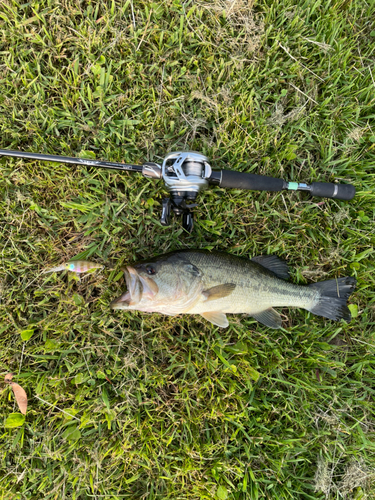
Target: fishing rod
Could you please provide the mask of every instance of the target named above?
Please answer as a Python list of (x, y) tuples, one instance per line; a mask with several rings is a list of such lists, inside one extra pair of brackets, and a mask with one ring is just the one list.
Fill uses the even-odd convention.
[(229, 170), (212, 170), (207, 157), (200, 153), (191, 151), (170, 152), (164, 159), (162, 165), (152, 162), (146, 162), (140, 165), (113, 162), (63, 156), (7, 150), (0, 149), (0, 157), (5, 156), (33, 160), (58, 162), (67, 164), (127, 171), (141, 173), (145, 178), (158, 179), (163, 179), (166, 187), (170, 194), (170, 198), (163, 198), (162, 205), (161, 225), (169, 226), (172, 211), (178, 216), (182, 216), (182, 224), (185, 231), (192, 232), (194, 222), (191, 209), (198, 205), (186, 202), (195, 202), (198, 192), (208, 188), (210, 184), (220, 186), (221, 188), (276, 192), (285, 190), (292, 191), (305, 191), (313, 196), (345, 200), (351, 200), (355, 194), (355, 187), (350, 184), (343, 184), (316, 182), (310, 184), (294, 182), (262, 175), (252, 174)]

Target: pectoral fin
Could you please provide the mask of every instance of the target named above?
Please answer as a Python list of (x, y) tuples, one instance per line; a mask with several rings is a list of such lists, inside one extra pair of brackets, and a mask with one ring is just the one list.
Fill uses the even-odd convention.
[(263, 311), (259, 313), (253, 314), (250, 315), (259, 322), (270, 328), (277, 329), (281, 328), (282, 326), (282, 320), (280, 315), (277, 311), (272, 308)]
[(202, 292), (202, 296), (206, 297), (206, 301), (214, 300), (217, 299), (225, 297), (231, 294), (234, 289), (235, 289), (236, 285), (232, 283), (226, 283), (224, 284), (218, 285), (211, 288)]
[(215, 325), (224, 328), (228, 328), (229, 324), (228, 320), (225, 314), (220, 312), (205, 312), (207, 313), (202, 313), (201, 316), (205, 318), (208, 321)]

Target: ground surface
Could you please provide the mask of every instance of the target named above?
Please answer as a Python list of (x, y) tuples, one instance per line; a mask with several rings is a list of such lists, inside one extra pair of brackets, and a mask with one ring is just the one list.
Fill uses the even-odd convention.
[[(196, 149), (211, 157), (213, 166), (303, 181), (345, 181), (354, 183), (358, 192), (353, 202), (313, 199), (301, 194), (254, 193), (214, 188), (200, 196), (194, 233), (184, 234), (177, 219), (169, 229), (159, 225), (163, 185), (135, 175), (3, 158), (0, 164), (0, 316), (1, 374), (11, 372), (28, 393), (29, 407), (23, 426), (1, 429), (0, 497), (8, 499), (226, 499), (374, 499), (374, 282), (375, 48), (374, 3), (362, 1), (315, 2), (261, 1), (252, 6), (245, 1), (113, 1), (45, 0), (26, 3), (3, 0), (0, 5), (0, 147), (129, 162), (160, 161), (169, 150)], [(276, 254), (290, 263), (293, 282), (303, 284), (346, 275), (357, 276), (359, 286), (351, 299), (352, 323), (335, 323), (299, 310), (283, 310), (284, 330), (273, 331), (246, 317), (230, 317), (230, 327), (224, 331), (195, 316), (174, 317), (110, 311), (109, 303), (125, 289), (120, 267), (139, 258), (177, 249), (194, 247), (225, 250), (240, 255)], [(63, 263), (77, 254), (107, 266), (80, 282), (65, 273), (41, 275), (43, 269)], [(9, 386), (1, 384), (1, 422), (10, 425), (9, 415), (18, 412)]]

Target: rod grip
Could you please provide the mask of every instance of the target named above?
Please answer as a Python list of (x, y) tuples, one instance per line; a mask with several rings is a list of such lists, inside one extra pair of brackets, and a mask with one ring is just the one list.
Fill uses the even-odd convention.
[(283, 180), (271, 177), (260, 175), (245, 173), (229, 170), (221, 170), (221, 176), (220, 187), (225, 188), (231, 188), (248, 190), (271, 191), (280, 191), (285, 188), (285, 184)]
[(317, 182), (312, 182), (311, 187), (310, 194), (313, 196), (329, 198), (344, 200), (351, 200), (355, 195), (355, 187), (350, 184), (340, 184)]

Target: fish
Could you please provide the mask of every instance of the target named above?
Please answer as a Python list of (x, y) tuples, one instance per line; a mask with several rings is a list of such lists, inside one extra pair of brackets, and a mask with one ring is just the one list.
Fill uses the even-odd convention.
[(269, 328), (278, 329), (282, 327), (282, 318), (273, 307), (294, 307), (303, 308), (316, 315), (337, 321), (343, 319), (350, 323), (351, 315), (346, 302), (356, 285), (356, 279), (352, 277), (343, 277), (302, 286), (287, 282), (289, 275), (288, 265), (275, 255), (262, 255), (249, 259), (224, 252), (201, 250), (182, 250), (155, 257), (123, 268), (127, 291), (111, 303), (111, 308), (129, 311), (134, 310), (151, 313), (155, 312), (167, 315), (191, 314), (200, 315), (214, 325), (224, 328), (230, 326), (226, 314), (246, 314)]
[(55, 267), (43, 270), (42, 274), (61, 271), (64, 270), (70, 271), (76, 273), (83, 273), (88, 271), (92, 269), (100, 268), (104, 268), (104, 266), (100, 264), (94, 262), (79, 260), (75, 261), (68, 261), (68, 262)]

